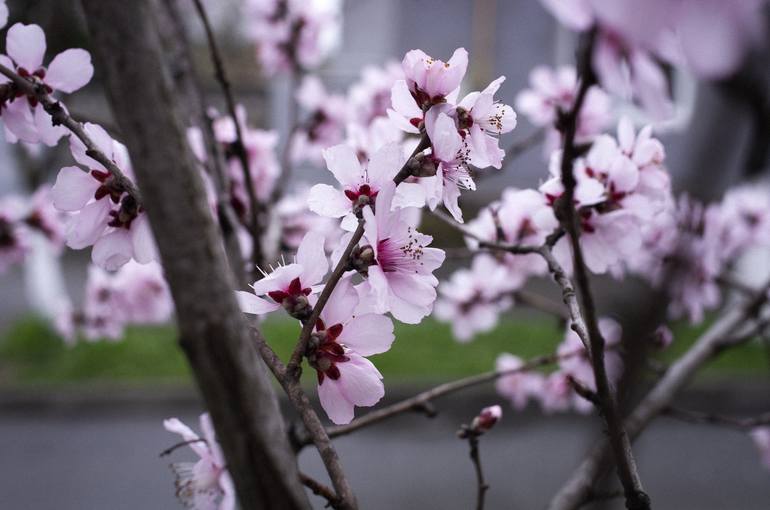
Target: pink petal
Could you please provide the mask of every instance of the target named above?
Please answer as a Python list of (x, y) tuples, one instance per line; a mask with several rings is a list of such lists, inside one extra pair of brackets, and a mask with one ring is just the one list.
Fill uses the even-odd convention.
[(336, 324), (345, 324), (341, 338), (345, 335), (345, 332), (348, 328), (348, 322), (353, 316), (353, 312), (358, 304), (359, 299), (356, 291), (353, 287), (350, 277), (343, 277), (335, 287), (326, 305), (322, 311), (321, 316), (327, 327)]
[(374, 406), (384, 395), (384, 388), (381, 375), (374, 365), (367, 359), (353, 352), (346, 353), (350, 360), (337, 365), (341, 373), (340, 379), (338, 380), (342, 392), (350, 402), (357, 406)]
[(390, 318), (384, 315), (370, 314), (366, 314), (354, 318), (344, 326), (343, 330), (339, 338), (339, 341), (363, 356), (368, 356), (385, 352), (389, 350), (395, 338), (393, 332), (393, 324)]
[(303, 286), (311, 286), (320, 282), (328, 271), (329, 263), (324, 250), (325, 242), (325, 236), (319, 232), (315, 231), (310, 231), (305, 236), (299, 246), (296, 257), (297, 262), (303, 269), (300, 279)]
[(87, 205), (78, 213), (72, 216), (68, 225), (66, 236), (67, 244), (70, 248), (77, 249), (81, 249), (94, 244), (104, 231), (107, 225), (109, 211), (111, 210), (111, 205), (109, 199), (103, 199), (91, 203)]
[(272, 312), (280, 308), (280, 304), (273, 303), (261, 298), (250, 292), (240, 291), (236, 291), (236, 295), (241, 311), (248, 314), (260, 315)]
[[(391, 90), (391, 100), (393, 108), (396, 112), (404, 117), (408, 120), (412, 118), (422, 118), (423, 114), (422, 110), (419, 108), (409, 90), (407, 83), (403, 80), (397, 80), (394, 84)], [(416, 132), (417, 128), (412, 126)]]
[(363, 181), (363, 171), (354, 150), (349, 145), (341, 144), (328, 148), (323, 151), (323, 156), (328, 168), (339, 182), (344, 186), (350, 186), (357, 185)]
[(146, 264), (158, 258), (157, 249), (151, 229), (149, 221), (146, 214), (142, 213), (131, 223), (131, 234), (133, 258), (141, 264)]
[(54, 207), (62, 211), (77, 211), (83, 208), (90, 199), (94, 197), (95, 192), (100, 184), (89, 173), (84, 171), (78, 167), (71, 166), (62, 168), (57, 175), (56, 181), (51, 190), (51, 196)]
[(340, 378), (336, 381), (326, 376), (322, 384), (318, 385), (318, 394), (321, 405), (332, 422), (339, 425), (348, 423), (353, 419), (354, 413), (354, 405), (348, 401), (342, 391)]
[[(97, 147), (108, 157), (113, 158), (113, 138), (100, 125), (91, 123), (86, 123), (83, 128)], [(103, 166), (97, 161), (86, 155), (87, 149), (81, 140), (75, 136), (70, 136), (70, 150), (75, 160), (82, 165), (90, 169), (98, 169), (105, 170)]]
[(31, 73), (38, 69), (42, 64), (44, 55), (46, 50), (46, 42), (45, 35), (41, 27), (35, 24), (25, 25), (22, 23), (16, 23), (8, 30), (6, 42), (6, 52), (15, 62), (19, 66), (24, 68)]
[(133, 252), (130, 233), (124, 229), (120, 229), (114, 231), (99, 238), (94, 245), (91, 254), (93, 263), (108, 271), (115, 271), (132, 259)]
[(462, 144), (462, 140), (457, 130), (454, 120), (444, 113), (439, 113), (436, 118), (435, 122), (432, 126), (428, 125), (426, 120), (426, 125), (428, 132), (436, 157), (443, 161), (450, 162), (454, 160)]
[(48, 67), (45, 82), (54, 89), (67, 93), (71, 93), (83, 87), (91, 80), (94, 70), (89, 52), (82, 49), (68, 49), (58, 54), (51, 62)]
[(308, 206), (310, 210), (322, 216), (336, 218), (344, 216), (352, 211), (352, 202), (345, 196), (343, 192), (329, 185), (323, 184), (316, 184), (310, 190), (308, 197)]
[(25, 142), (32, 143), (39, 143), (39, 135), (36, 128), (33, 114), (26, 99), (22, 97), (16, 99), (8, 104), (2, 112), (2, 118), (5, 124), (5, 127), (19, 139)]
[[(184, 441), (195, 441), (200, 437), (195, 433), (186, 425), (176, 418), (171, 418), (163, 421), (163, 425), (166, 430), (180, 435)], [(204, 443), (199, 441), (197, 442), (191, 442), (190, 447), (201, 457), (208, 455), (208, 452)]]
[(61, 125), (55, 126), (53, 124), (52, 117), (47, 113), (42, 105), (38, 104), (35, 109), (34, 114), (34, 119), (35, 125), (39, 138), (40, 142), (50, 147), (52, 147), (56, 145), (62, 136), (66, 136), (69, 132), (67, 128)]
[(3, 28), (7, 24), (9, 12), (8, 8), (6, 4), (5, 0), (3, 0), (0, 4), (0, 28)]
[(389, 143), (380, 148), (372, 155), (367, 168), (367, 174), (369, 183), (379, 187), (392, 180), (393, 178), (406, 161), (401, 145), (397, 143)]

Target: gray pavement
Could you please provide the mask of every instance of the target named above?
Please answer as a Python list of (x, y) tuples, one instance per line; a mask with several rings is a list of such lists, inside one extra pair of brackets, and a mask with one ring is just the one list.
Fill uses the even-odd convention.
[[(162, 429), (161, 420), (174, 415), (197, 428), (198, 404), (181, 402), (136, 404), (117, 399), (115, 404), (88, 405), (60, 403), (46, 407), (8, 406), (0, 411), (0, 508), (12, 510), (145, 510), (182, 508), (174, 499), (169, 462), (192, 458), (189, 451), (179, 451), (170, 458), (159, 459), (158, 453), (178, 440)], [(479, 407), (495, 401), (494, 395), (479, 395), (477, 399), (459, 397), (439, 402), (443, 413), (431, 421), (418, 415), (404, 416), (337, 441), (340, 454), (363, 509), (472, 509), (475, 487), (466, 444), (453, 436), (457, 426)], [(770, 474), (762, 469), (750, 440), (743, 433), (704, 426), (692, 426), (661, 418), (643, 437), (636, 448), (643, 478), (657, 509), (757, 510), (770, 508)], [(596, 417), (555, 416), (543, 417), (537, 412), (516, 413), (506, 407), (503, 424), (481, 440), (482, 460), (491, 486), (487, 509), (540, 509), (578, 461), (599, 426)], [(308, 448), (300, 457), (302, 470), (322, 480), (324, 471), (315, 452)], [(623, 508), (617, 500), (602, 508)], [(317, 509), (324, 505), (311, 495)]]

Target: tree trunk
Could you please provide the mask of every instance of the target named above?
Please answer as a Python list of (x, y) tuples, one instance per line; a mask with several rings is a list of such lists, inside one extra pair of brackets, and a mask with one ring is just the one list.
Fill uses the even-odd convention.
[(234, 278), (228, 269), (222, 242), (207, 203), (201, 178), (186, 141), (178, 98), (161, 48), (155, 0), (82, 0), (85, 15), (94, 43), (99, 70), (104, 78), (111, 105), (130, 152), (137, 180), (159, 249), (166, 276), (173, 295), (182, 345), (209, 410), (243, 509), (307, 509), (310, 505), (299, 480), (296, 459), (290, 447), (275, 393), (263, 364), (259, 359), (233, 292)]

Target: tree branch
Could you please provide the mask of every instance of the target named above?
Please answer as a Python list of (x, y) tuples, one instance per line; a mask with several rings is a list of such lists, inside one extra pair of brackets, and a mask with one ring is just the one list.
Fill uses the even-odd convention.
[(485, 495), (489, 487), (485, 480), (481, 463), (479, 449), (479, 435), (471, 434), (467, 437), (470, 448), (470, 457), (474, 466), (474, 470), (476, 475), (477, 487), (476, 510), (484, 510)]
[(709, 425), (722, 426), (739, 430), (750, 430), (756, 427), (770, 425), (770, 413), (764, 413), (756, 417), (746, 418), (739, 418), (695, 411), (678, 408), (669, 406), (663, 410), (662, 414), (669, 417), (692, 424), (705, 424)]
[(300, 481), (316, 495), (323, 497), (327, 502), (327, 506), (336, 509), (341, 509), (343, 508), (336, 494), (332, 489), (301, 472), (300, 473)]
[[(691, 348), (674, 363), (668, 369), (625, 421), (625, 427), (630, 437), (635, 438), (646, 428), (653, 419), (667, 408), (677, 392), (684, 387), (696, 371), (708, 361), (714, 358), (728, 346), (733, 346), (747, 340), (767, 325), (762, 320), (751, 324), (743, 324), (749, 319), (757, 315), (762, 305), (767, 301), (770, 284), (766, 284), (755, 294), (754, 298), (728, 312), (699, 337)], [(548, 507), (549, 510), (574, 510), (587, 500), (593, 483), (601, 474), (604, 466), (610, 461), (610, 447), (607, 440), (601, 440), (592, 449), (570, 478), (552, 499)], [(734, 335), (735, 330), (739, 330), (739, 335)]]
[(619, 478), (625, 493), (627, 510), (647, 510), (651, 507), (649, 497), (644, 491), (638, 472), (628, 436), (624, 428), (616, 400), (609, 383), (604, 360), (604, 352), (605, 342), (599, 329), (595, 306), (588, 279), (587, 272), (579, 239), (580, 231), (577, 221), (574, 200), (576, 181), (573, 171), (574, 163), (578, 153), (575, 143), (578, 119), (588, 90), (596, 82), (591, 65), (591, 57), (596, 36), (596, 28), (584, 35), (578, 58), (578, 68), (580, 83), (574, 104), (570, 110), (562, 115), (559, 121), (564, 136), (561, 166), (561, 178), (564, 188), (564, 193), (558, 200), (556, 213), (568, 235), (573, 254), (575, 281), (582, 305), (582, 315), (588, 337), (590, 357), (595, 379), (597, 397), (615, 458)]
[(263, 265), (262, 240), (262, 234), (263, 226), (260, 218), (264, 215), (264, 208), (257, 197), (251, 177), (249, 162), (241, 126), (237, 115), (235, 102), (230, 84), (216, 39), (207, 14), (201, 0), (193, 0), (195, 8), (204, 27), (212, 62), (215, 69), (215, 76), (222, 90), (225, 100), (227, 111), (233, 122), (236, 139), (234, 143), (234, 148), (242, 169), (244, 183), (249, 201), (250, 216), (250, 232), (252, 239), (252, 260), (254, 267), (251, 272), (255, 274), (256, 267)]

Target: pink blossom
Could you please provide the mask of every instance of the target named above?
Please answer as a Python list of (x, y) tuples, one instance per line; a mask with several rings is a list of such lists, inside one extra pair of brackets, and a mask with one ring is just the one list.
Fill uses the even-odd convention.
[[(572, 107), (577, 89), (577, 75), (574, 67), (565, 66), (554, 69), (539, 65), (531, 71), (529, 76), (530, 88), (522, 91), (517, 95), (515, 103), (517, 109), (524, 114), (533, 125), (548, 128), (545, 149), (548, 154), (560, 145), (560, 134), (555, 127), (560, 111), (567, 111)], [(579, 143), (588, 143), (609, 124), (611, 117), (609, 96), (599, 87), (593, 85), (588, 91), (578, 118), (575, 141)]]
[(317, 67), (331, 52), (338, 43), (341, 20), (341, 2), (334, 0), (247, 0), (246, 5), (246, 18), (248, 22), (249, 33), (257, 45), (257, 55), (262, 68), (269, 75), (294, 69), (308, 69)]
[[(477, 218), (468, 223), (468, 231), (487, 242), (526, 246), (541, 246), (545, 241), (547, 236), (554, 232), (559, 225), (552, 208), (544, 195), (535, 190), (520, 190), (513, 188), (508, 188), (503, 191), (501, 200), (481, 210)], [(508, 269), (507, 281), (512, 290), (521, 287), (530, 276), (544, 274), (547, 269), (545, 262), (538, 254), (529, 254), (517, 255), (506, 253), (500, 255), (500, 259)], [(473, 248), (479, 244), (476, 239), (468, 237), (466, 242)]]
[(475, 167), (484, 168), (490, 166), (500, 169), (505, 152), (498, 147), (498, 137), (502, 134), (512, 131), (516, 126), (517, 120), (516, 114), (510, 106), (494, 100), (494, 95), (506, 78), (502, 75), (480, 92), (473, 92), (464, 97), (457, 105), (456, 113), (458, 125), (465, 140), (470, 149), (469, 160)]
[(450, 96), (456, 96), (468, 65), (468, 52), (463, 48), (458, 48), (446, 63), (431, 57), (420, 50), (412, 50), (407, 52), (402, 62), (402, 66), (406, 79), (406, 83), (410, 92), (417, 104), (423, 111), (427, 111), (430, 106), (447, 101)]
[(303, 80), (296, 96), (298, 103), (306, 113), (305, 120), (292, 138), (291, 156), (295, 162), (307, 161), (316, 162), (320, 161), (323, 149), (338, 144), (343, 141), (343, 131), (346, 120), (346, 108), (344, 98), (327, 92), (320, 79), (316, 76), (307, 76)]
[(235, 491), (233, 483), (226, 467), (226, 461), (216, 437), (212, 422), (207, 412), (200, 416), (200, 427), (203, 432), (203, 438), (200, 437), (178, 419), (172, 418), (164, 420), (163, 425), (166, 430), (173, 433), (179, 434), (199, 458), (196, 462), (178, 462), (170, 465), (175, 477), (176, 496), (185, 507), (194, 510), (235, 510)]
[[(157, 252), (147, 217), (134, 199), (111, 173), (102, 164), (88, 156), (85, 145), (76, 137), (70, 137), (70, 149), (74, 159), (89, 170), (85, 171), (76, 166), (65, 167), (60, 170), (51, 192), (54, 206), (59, 210), (74, 213), (69, 220), (65, 235), (67, 245), (74, 249), (81, 249), (93, 244), (92, 261), (108, 270), (115, 270), (133, 258), (142, 264), (157, 259)], [(112, 139), (102, 127), (88, 122), (83, 128), (99, 149), (127, 174), (132, 174), (126, 147)]]
[(365, 270), (367, 279), (357, 287), (362, 298), (359, 311), (372, 311), (379, 314), (390, 311), (395, 318), (403, 322), (414, 324), (418, 323), (431, 312), (436, 296), (437, 279), (432, 273), (444, 262), (445, 254), (443, 250), (428, 247), (433, 238), (417, 231), (406, 220), (405, 210), (390, 211), (395, 187), (392, 183), (379, 191), (376, 210), (372, 212), (370, 208), (364, 208), (365, 230), (361, 251), (367, 253), (371, 264)]
[(343, 278), (338, 283), (321, 313), (311, 337), (308, 358), (309, 362), (316, 370), (318, 378), (318, 391), (320, 402), (330, 419), (337, 424), (347, 424), (353, 419), (355, 406), (373, 406), (385, 395), (381, 374), (366, 357), (388, 351), (394, 339), (392, 322), (387, 316), (370, 313), (353, 315), (358, 303), (358, 296), (349, 278)]
[(343, 233), (339, 227), (339, 221), (312, 213), (308, 207), (309, 188), (301, 187), (293, 193), (286, 194), (281, 200), (276, 203), (272, 217), (273, 221), (267, 235), (271, 240), (267, 245), (279, 246), (290, 251), (296, 251), (305, 235), (311, 231), (320, 232), (325, 238), (325, 250), (330, 253), (338, 246), (339, 240)]
[(762, 464), (766, 469), (770, 470), (770, 427), (764, 426), (762, 427), (756, 427), (750, 431), (750, 435), (759, 451)]
[[(0, 64), (15, 70), (20, 76), (29, 78), (44, 85), (49, 93), (59, 92), (72, 93), (86, 85), (91, 79), (93, 72), (90, 54), (82, 49), (68, 49), (56, 55), (46, 68), (42, 65), (46, 49), (46, 39), (43, 30), (37, 25), (26, 25), (17, 22), (7, 31), (6, 48), (8, 56), (0, 56)], [(46, 113), (35, 97), (27, 96), (13, 99), (4, 106), (2, 113), (6, 128), (14, 136), (8, 141), (13, 141), (17, 138), (23, 141), (33, 143), (41, 142), (53, 147), (67, 131), (63, 126), (53, 126), (50, 116)], [(0, 10), (0, 17), (7, 17), (7, 9), (4, 4)], [(9, 82), (8, 78), (3, 76), (0, 83)]]
[(320, 215), (337, 218), (344, 217), (343, 228), (347, 223), (347, 230), (355, 230), (356, 216), (365, 206), (374, 206), (376, 198), (381, 189), (390, 183), (395, 175), (406, 161), (399, 144), (389, 144), (374, 153), (365, 168), (361, 165), (353, 149), (344, 144), (323, 150), (323, 155), (329, 170), (335, 177), (341, 186), (341, 190), (325, 184), (317, 184), (311, 188), (308, 203), (310, 210)]
[(304, 319), (311, 311), (307, 297), (314, 292), (313, 286), (319, 284), (328, 270), (328, 261), (324, 252), (324, 239), (322, 235), (316, 232), (308, 232), (303, 239), (297, 251), (295, 262), (287, 265), (280, 265), (269, 273), (263, 272), (264, 277), (251, 285), (253, 292), (236, 291), (241, 309), (244, 313), (260, 315), (272, 312), (282, 307), (293, 316)]
[[(540, 395), (545, 381), (543, 375), (537, 372), (523, 370), (501, 376), (496, 383), (497, 393), (509, 399), (516, 410), (521, 410), (525, 408), (529, 399)], [(520, 370), (524, 365), (524, 361), (520, 358), (511, 354), (505, 353), (499, 355), (496, 361), (496, 372), (506, 372)]]
[(512, 287), (507, 268), (499, 263), (492, 257), (481, 253), (474, 258), (470, 269), (461, 269), (452, 274), (450, 278), (441, 282), (438, 288), (440, 296), (435, 305), (434, 315), (438, 320), (451, 323), (453, 336), (460, 342), (467, 342), (477, 334), (492, 330), (497, 324), (499, 314), (509, 308), (512, 303), (511, 291)]
[(348, 113), (348, 121), (363, 126), (370, 126), (377, 118), (387, 117), (387, 111), (391, 106), (391, 91), (396, 81), (404, 79), (404, 73), (399, 63), (389, 62), (382, 67), (367, 66), (362, 70), (360, 79), (349, 87), (347, 95)]
[(457, 222), (463, 222), (462, 214), (458, 202), (461, 189), (475, 190), (476, 186), (470, 174), (468, 166), (469, 150), (462, 139), (452, 118), (438, 109), (433, 109), (426, 115), (426, 130), (431, 141), (432, 153), (429, 157), (436, 169), (435, 176), (422, 178), (420, 182), (424, 186), (426, 195), (426, 202), (432, 211), (441, 201)]

